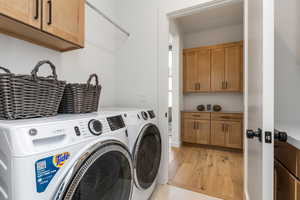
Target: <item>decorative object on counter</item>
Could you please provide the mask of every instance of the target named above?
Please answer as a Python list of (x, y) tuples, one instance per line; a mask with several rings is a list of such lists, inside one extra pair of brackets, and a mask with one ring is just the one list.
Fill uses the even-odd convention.
[(198, 111), (204, 111), (205, 110), (205, 106), (203, 105), (198, 105), (197, 108)]
[(218, 112), (220, 112), (222, 109), (223, 108), (219, 105), (214, 105), (213, 107), (213, 111)]
[[(81, 84), (77, 83), (71, 84), (67, 84), (61, 103), (59, 110), (59, 113), (87, 113), (96, 112), (98, 109), (99, 102), (101, 90), (103, 88), (99, 84), (98, 76), (95, 74), (91, 74), (86, 84)], [(95, 85), (92, 85), (91, 82), (94, 77), (95, 81)]]
[(207, 111), (211, 111), (211, 106), (212, 108), (211, 104), (207, 104)]
[[(64, 90), (66, 83), (65, 81), (59, 81), (57, 77), (55, 65), (48, 60), (44, 60), (37, 63), (30, 75), (16, 75), (12, 73), (7, 69), (2, 67), (0, 69), (6, 73), (0, 73), (0, 119), (9, 119), (11, 120), (53, 116), (57, 114), (59, 106)], [(46, 77), (41, 77), (37, 75), (40, 67), (45, 64), (51, 65), (52, 72), (52, 76)]]

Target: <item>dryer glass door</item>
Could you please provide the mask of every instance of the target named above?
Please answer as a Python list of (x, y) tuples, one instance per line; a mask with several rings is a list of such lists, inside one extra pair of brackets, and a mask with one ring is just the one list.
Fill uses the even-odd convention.
[(143, 189), (148, 189), (152, 185), (155, 180), (157, 176), (160, 165), (161, 157), (162, 146), (161, 141), (161, 137), (158, 127), (153, 124), (146, 124), (143, 128), (136, 142), (134, 150), (134, 155), (135, 177), (135, 182), (138, 188)]
[(131, 199), (132, 185), (133, 182), (132, 177), (132, 167), (129, 152), (117, 145), (110, 145), (100, 149), (95, 153), (83, 164), (74, 177), (64, 197), (64, 200), (127, 200)]

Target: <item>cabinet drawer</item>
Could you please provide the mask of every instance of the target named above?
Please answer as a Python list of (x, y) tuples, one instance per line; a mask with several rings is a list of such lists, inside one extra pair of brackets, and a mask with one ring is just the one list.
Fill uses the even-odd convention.
[(289, 171), (299, 178), (299, 174), (300, 160), (298, 163), (299, 150), (291, 145), (287, 143), (276, 141), (275, 142), (274, 150), (275, 156), (275, 158), (281, 162)]
[(210, 120), (211, 116), (209, 112), (184, 112), (183, 114), (183, 118), (189, 118), (201, 120)]
[(243, 117), (243, 114), (239, 113), (212, 113), (211, 115), (211, 119), (215, 121), (241, 121)]

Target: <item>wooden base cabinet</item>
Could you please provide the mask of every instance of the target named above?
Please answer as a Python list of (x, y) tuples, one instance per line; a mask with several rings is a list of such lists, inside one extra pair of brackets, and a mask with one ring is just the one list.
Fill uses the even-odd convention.
[[(239, 149), (243, 149), (242, 130), (242, 126), (243, 122), (242, 118), (242, 114), (237, 114), (217, 113), (219, 114), (211, 113), (192, 113), (184, 112), (182, 119), (182, 141), (190, 143), (203, 144)], [(221, 120), (214, 120), (216, 119), (223, 119)]]
[(277, 161), (275, 161), (274, 180), (274, 199), (277, 200), (300, 200), (300, 183), (284, 166)]
[(206, 120), (189, 119), (185, 119), (183, 122), (183, 130), (182, 141), (190, 143), (205, 144), (210, 144), (210, 121)]

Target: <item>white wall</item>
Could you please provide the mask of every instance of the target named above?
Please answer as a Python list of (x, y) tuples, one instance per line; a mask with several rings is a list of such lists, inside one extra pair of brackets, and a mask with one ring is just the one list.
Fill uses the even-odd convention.
[(184, 105), (183, 110), (188, 111), (195, 111), (197, 107), (197, 106), (202, 104), (205, 105), (209, 104), (214, 105), (221, 105), (222, 107), (222, 111), (242, 112), (244, 108), (243, 105), (243, 95), (236, 93), (216, 93), (212, 94), (208, 93), (205, 93), (201, 94), (188, 94), (184, 96)]
[(277, 0), (275, 2), (275, 32), (276, 30), (275, 37), (275, 121), (300, 121), (299, 112), (300, 114), (300, 108), (299, 104), (300, 100), (300, 93), (299, 89), (300, 83), (300, 50), (299, 46), (300, 38), (300, 20), (299, 22), (300, 14), (297, 9), (300, 8), (300, 1), (296, 0), (283, 1)]
[[(41, 59), (50, 59), (57, 67), (57, 71), (60, 79), (61, 79), (73, 82), (85, 82), (88, 78), (89, 74), (94, 73), (99, 74), (101, 82), (103, 86), (103, 91), (100, 102), (102, 106), (111, 106), (115, 105), (115, 71), (116, 56), (118, 49), (127, 39), (127, 37), (108, 22), (98, 15), (92, 10), (86, 6), (86, 47), (82, 50), (78, 50), (66, 53), (61, 53), (23, 41), (6, 36), (1, 34), (0, 37), (0, 65), (8, 67), (13, 73), (30, 73), (34, 65)], [(117, 2), (108, 0), (100, 0), (102, 1), (91, 0), (91, 2), (112, 17), (116, 19), (115, 8)], [(43, 75), (50, 71), (46, 70), (41, 70)]]
[[(183, 42), (184, 48), (193, 48), (202, 46), (213, 45), (223, 43), (239, 41), (243, 40), (243, 25), (240, 24), (236, 25), (220, 27), (213, 29), (206, 30), (199, 32), (187, 34), (183, 35)], [(199, 94), (192, 94), (184, 95), (183, 100), (183, 110), (196, 110), (196, 107), (201, 104), (213, 104), (211, 105), (217, 104), (222, 106), (224, 111), (243, 111), (243, 95), (239, 93), (219, 93), (215, 94), (209, 93)]]
[(242, 24), (238, 24), (236, 25), (220, 27), (216, 28), (188, 34), (184, 34), (183, 38), (184, 42), (184, 48), (193, 48), (201, 46), (205, 46), (223, 43), (239, 41), (243, 40), (243, 26)]
[(116, 71), (117, 69), (117, 96), (118, 94), (117, 103), (120, 106), (131, 107), (152, 108), (157, 111), (158, 109), (158, 96), (157, 91), (158, 85), (157, 50), (157, 0), (151, 1), (129, 0), (131, 1), (121, 1), (119, 7), (119, 19), (121, 19), (124, 26), (131, 34), (128, 40), (119, 50)]

